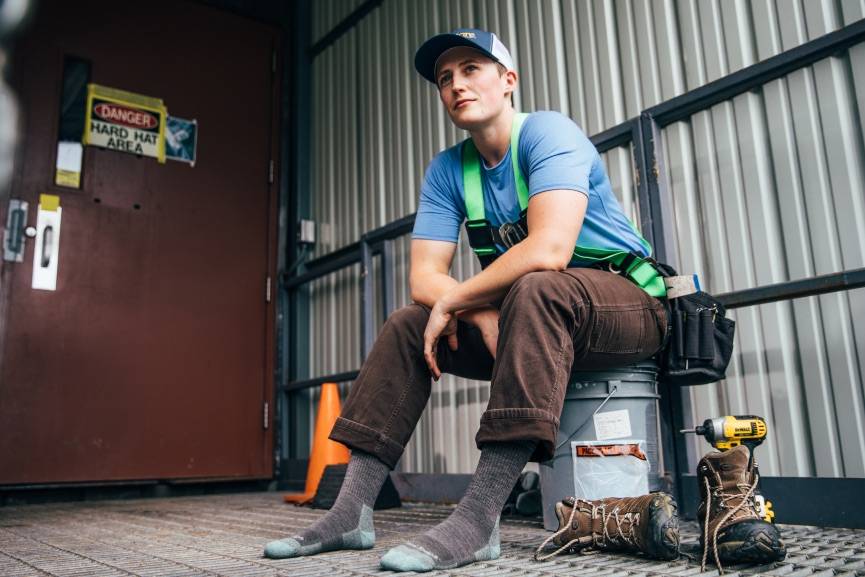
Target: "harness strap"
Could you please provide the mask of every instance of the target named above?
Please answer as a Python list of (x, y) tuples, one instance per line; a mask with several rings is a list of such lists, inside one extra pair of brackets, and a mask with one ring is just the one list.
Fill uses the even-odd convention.
[[(480, 156), (471, 138), (464, 140), (462, 150), (462, 167), (467, 219), (465, 225), (470, 245), (484, 269), (499, 256), (496, 244), (509, 247), (523, 240), (528, 235), (527, 212), (529, 191), (527, 183), (519, 166), (518, 147), (520, 130), (528, 114), (519, 113), (514, 116), (511, 133), (510, 146), (511, 157), (521, 215), (517, 222), (505, 224), (498, 228), (493, 227), (486, 217), (483, 194)], [(651, 260), (626, 251), (575, 245), (573, 256), (579, 260), (608, 264), (609, 269), (630, 279), (652, 296), (662, 298), (666, 296), (666, 287), (662, 278)], [(651, 255), (651, 247), (631, 221), (632, 229), (647, 253)]]

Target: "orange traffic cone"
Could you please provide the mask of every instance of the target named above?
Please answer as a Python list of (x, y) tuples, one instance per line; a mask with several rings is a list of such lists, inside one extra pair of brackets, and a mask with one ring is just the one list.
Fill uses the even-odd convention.
[(350, 456), (348, 448), (343, 444), (330, 440), (328, 436), (341, 411), (340, 406), (339, 392), (336, 383), (326, 383), (322, 385), (318, 414), (316, 420), (311, 455), (309, 463), (304, 493), (284, 495), (285, 502), (302, 504), (311, 500), (316, 492), (326, 465), (343, 464), (348, 463)]

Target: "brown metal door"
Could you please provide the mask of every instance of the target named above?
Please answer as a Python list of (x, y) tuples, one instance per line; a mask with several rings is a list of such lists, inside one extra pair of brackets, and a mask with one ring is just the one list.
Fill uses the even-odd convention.
[[(266, 402), (272, 393), (272, 306), (266, 298), (274, 260), (276, 182), (271, 183), (270, 159), (276, 157), (276, 31), (267, 26), (191, 2), (50, 1), (40, 1), (35, 23), (15, 47), (11, 82), (22, 106), (22, 145), (17, 155), (10, 197), (30, 202), (29, 224), (33, 226), (40, 193), (59, 195), (62, 212), (57, 291), (32, 290), (33, 241), (28, 240), (24, 263), (0, 265), (0, 484), (146, 479), (271, 477), (272, 461)], [(171, 115), (199, 120), (198, 162), (193, 166), (88, 147), (85, 151), (82, 190), (53, 187), (62, 69), (66, 54), (91, 61), (91, 82), (163, 99)], [(0, 212), (5, 224), (6, 199)]]

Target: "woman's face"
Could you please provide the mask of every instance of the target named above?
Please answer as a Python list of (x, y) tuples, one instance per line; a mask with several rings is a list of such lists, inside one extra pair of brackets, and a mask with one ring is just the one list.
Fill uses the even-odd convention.
[(474, 49), (466, 47), (455, 47), (442, 54), (437, 63), (436, 78), (441, 100), (454, 123), (459, 127), (466, 130), (482, 126), (498, 116), (508, 103), (516, 82), (515, 73), (505, 71), (499, 64)]

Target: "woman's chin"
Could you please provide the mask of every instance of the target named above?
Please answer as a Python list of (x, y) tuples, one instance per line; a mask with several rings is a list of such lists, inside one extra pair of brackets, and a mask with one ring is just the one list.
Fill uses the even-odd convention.
[(483, 125), (490, 120), (487, 116), (472, 110), (456, 110), (451, 116), (453, 123), (459, 128), (465, 130), (472, 130), (472, 129)]

